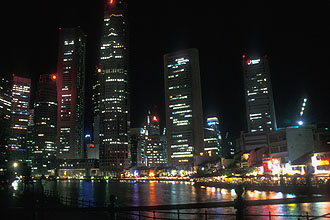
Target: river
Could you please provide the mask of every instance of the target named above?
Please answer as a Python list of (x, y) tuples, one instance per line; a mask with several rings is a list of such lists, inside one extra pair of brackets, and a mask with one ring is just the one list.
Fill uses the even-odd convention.
[[(45, 189), (48, 190), (57, 191), (60, 196), (68, 197), (87, 201), (90, 200), (100, 206), (109, 202), (110, 195), (114, 194), (118, 196), (118, 200), (117, 204), (120, 206), (149, 206), (175, 204), (202, 203), (208, 202), (231, 201), (235, 199), (236, 195), (234, 190), (211, 187), (206, 187), (194, 186), (188, 182), (156, 182), (134, 183), (113, 182), (111, 181), (102, 183), (96, 182), (87, 182), (75, 180), (67, 180), (63, 181), (46, 182)], [(248, 214), (268, 214), (269, 210), (273, 214), (290, 215), (297, 215), (309, 213), (311, 215), (319, 216), (330, 212), (330, 202), (317, 202), (315, 203), (287, 204), (279, 205), (255, 206), (248, 207), (246, 210)], [(246, 200), (253, 200), (289, 198), (293, 198), (297, 195), (268, 191), (247, 191), (246, 196)], [(216, 208), (208, 209), (208, 213), (234, 213), (233, 208)], [(274, 219), (289, 219), (291, 218), (271, 218)], [(205, 211), (203, 210), (192, 210), (195, 211)], [(296, 217), (291, 219), (297, 219)]]

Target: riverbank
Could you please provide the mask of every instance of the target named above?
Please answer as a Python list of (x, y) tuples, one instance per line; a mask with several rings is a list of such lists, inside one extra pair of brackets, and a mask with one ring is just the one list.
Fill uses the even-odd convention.
[[(305, 185), (286, 185), (282, 186), (278, 185), (252, 184), (244, 183), (243, 186), (244, 186), (246, 190), (270, 191), (281, 192), (283, 193), (296, 194), (306, 195), (315, 194), (330, 195), (330, 185), (328, 184), (316, 185), (309, 186)], [(218, 182), (196, 182), (195, 181), (194, 186), (199, 187), (214, 187), (219, 188), (232, 189), (236, 187), (238, 185), (234, 184)]]

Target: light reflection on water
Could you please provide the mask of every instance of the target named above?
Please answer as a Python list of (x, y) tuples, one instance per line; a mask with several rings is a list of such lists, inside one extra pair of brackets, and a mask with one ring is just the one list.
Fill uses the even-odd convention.
[[(225, 201), (233, 201), (236, 197), (235, 190), (211, 187), (200, 187), (185, 183), (167, 182), (156, 183), (158, 182), (132, 183), (110, 182), (107, 183), (75, 181), (61, 181), (57, 182), (46, 182), (45, 190), (57, 190), (60, 196), (64, 196), (87, 201), (90, 200), (96, 204), (103, 205), (109, 202), (110, 195), (114, 194), (118, 196), (118, 206), (152, 206), (157, 205), (180, 204), (199, 203)], [(247, 208), (247, 213), (252, 214), (261, 214), (268, 215), (269, 211), (273, 214), (306, 214), (307, 211), (311, 215), (322, 215), (330, 212), (330, 202), (317, 203), (290, 204), (280, 205), (252, 206)], [(295, 195), (278, 192), (253, 190), (255, 191), (246, 191), (246, 200), (262, 200), (288, 198), (294, 198)], [(233, 208), (217, 208), (207, 209), (208, 213), (233, 213)], [(200, 212), (206, 211), (202, 209), (193, 211)], [(193, 210), (184, 210), (190, 212)], [(274, 219), (282, 219), (280, 218), (271, 218)], [(225, 219), (231, 219), (229, 217)]]

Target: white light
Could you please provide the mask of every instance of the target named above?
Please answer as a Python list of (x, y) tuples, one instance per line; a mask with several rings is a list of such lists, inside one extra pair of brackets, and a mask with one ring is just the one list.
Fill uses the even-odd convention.
[(303, 125), (304, 124), (303, 121), (299, 121), (297, 122), (299, 126)]

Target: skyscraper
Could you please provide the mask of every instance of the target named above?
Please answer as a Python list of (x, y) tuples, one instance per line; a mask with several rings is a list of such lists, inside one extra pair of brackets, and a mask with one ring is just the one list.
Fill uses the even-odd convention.
[(194, 164), (194, 157), (203, 151), (203, 127), (202, 104), (201, 92), (200, 75), (198, 49), (187, 49), (164, 55), (164, 70), (165, 92), (166, 123), (166, 127), (168, 154), (168, 160), (169, 166), (175, 166), (190, 169)]
[(246, 113), (248, 132), (264, 132), (271, 131), (276, 129), (276, 125), (274, 105), (272, 90), (270, 73), (268, 60), (266, 56), (259, 58), (254, 59), (246, 57), (244, 54), (242, 62), (244, 79), (245, 93)]
[(79, 27), (73, 28), (60, 28), (59, 49), (57, 70), (58, 114), (57, 121), (58, 119), (58, 136), (59, 140), (58, 145), (58, 152), (57, 157), (59, 158), (76, 159), (83, 158), (84, 132), (84, 105), (85, 83), (85, 52), (86, 48), (85, 43), (85, 35)]
[(46, 74), (40, 75), (40, 78), (37, 87), (36, 97), (34, 107), (34, 144), (32, 150), (32, 165), (34, 173), (45, 174), (50, 174), (51, 170), (55, 168), (55, 164), (57, 145), (56, 147), (57, 139), (57, 112), (58, 108), (57, 104), (57, 100), (56, 75)]
[(221, 143), (221, 134), (219, 126), (219, 119), (216, 117), (209, 117), (211, 118), (207, 118), (207, 126), (204, 131), (204, 145), (205, 143), (204, 150), (207, 151), (215, 151), (215, 153), (221, 157), (223, 157), (223, 149)]
[(94, 97), (94, 102), (97, 106), (94, 109), (94, 119), (95, 141), (99, 137), (100, 153), (100, 169), (103, 170), (105, 175), (111, 174), (116, 175), (121, 171), (129, 167), (128, 131), (129, 115), (129, 93), (128, 80), (129, 76), (128, 61), (128, 35), (127, 12), (127, 1), (123, 0), (112, 0), (106, 2), (104, 6), (104, 15), (100, 51), (100, 64), (97, 73), (97, 85), (94, 86), (95, 91), (98, 95)]
[(160, 133), (159, 118), (155, 115), (150, 113), (150, 110), (147, 115), (146, 122), (140, 130), (140, 137), (138, 143), (137, 152), (137, 156), (138, 160), (137, 162), (138, 166), (157, 167), (166, 165), (166, 161), (164, 152), (162, 146)]
[(30, 102), (31, 79), (17, 76), (13, 76), (13, 81), (12, 93), (11, 102), (11, 115), (10, 122), (11, 120), (10, 127), (10, 139), (8, 145), (10, 151), (10, 155), (11, 159), (23, 161), (27, 159), (27, 135), (28, 121)]
[(0, 169), (4, 170), (5, 172), (8, 158), (8, 141), (10, 132), (9, 128), (10, 128), (11, 103), (11, 91), (12, 87), (11, 80), (10, 81), (7, 77), (1, 76), (0, 77), (0, 132)]

